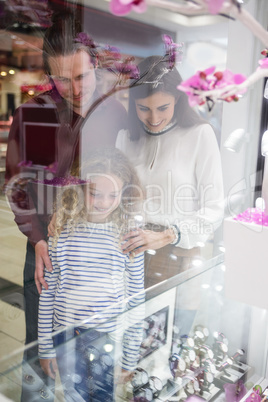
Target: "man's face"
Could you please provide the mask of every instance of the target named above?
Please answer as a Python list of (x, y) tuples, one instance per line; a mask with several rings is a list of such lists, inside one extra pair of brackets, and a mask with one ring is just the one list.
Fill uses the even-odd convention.
[(48, 63), (49, 61), (50, 72), (57, 89), (60, 94), (71, 106), (77, 113), (82, 114), (86, 112), (90, 106), (90, 102), (96, 87), (96, 81), (95, 70), (88, 54), (84, 51), (77, 51), (76, 53), (62, 56), (49, 57)]

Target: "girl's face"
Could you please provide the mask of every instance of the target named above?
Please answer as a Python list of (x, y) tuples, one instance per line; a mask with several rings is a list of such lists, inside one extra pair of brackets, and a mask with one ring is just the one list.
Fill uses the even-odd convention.
[(111, 213), (120, 205), (121, 199), (123, 184), (122, 180), (114, 175), (97, 174), (89, 178), (91, 181), (87, 189), (86, 198), (86, 205), (88, 212), (88, 217), (91, 222), (100, 223), (105, 222)]
[(173, 117), (175, 108), (176, 100), (174, 96), (168, 93), (162, 92), (156, 92), (155, 94), (151, 95), (146, 98), (137, 99), (135, 100), (136, 108), (137, 115), (139, 119), (150, 131), (154, 132), (158, 132), (164, 129), (171, 121)]

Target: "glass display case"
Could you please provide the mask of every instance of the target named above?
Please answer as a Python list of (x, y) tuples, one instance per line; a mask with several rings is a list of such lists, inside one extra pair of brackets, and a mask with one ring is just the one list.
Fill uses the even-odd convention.
[[(25, 258), (26, 237), (20, 234), (5, 198), (12, 187), (6, 187), (11, 178), (5, 180), (6, 193), (0, 193), (1, 216), (0, 223), (1, 246), (0, 251), (2, 267), (0, 279), (0, 320), (2, 324), (0, 331), (0, 399), (25, 402), (54, 401), (144, 402), (149, 401), (209, 401), (230, 402), (249, 399), (261, 401), (268, 393), (268, 304), (266, 300), (266, 256), (268, 228), (238, 223), (232, 219), (254, 203), (261, 194), (265, 155), (261, 150), (261, 140), (268, 127), (267, 96), (268, 69), (252, 84), (268, 57), (266, 31), (268, 14), (267, 0), (231, 0), (222, 2), (224, 12), (209, 13), (201, 8), (197, 13), (184, 13), (188, 7), (199, 8), (199, 3), (221, 3), (213, 0), (183, 1), (179, 0), (169, 1), (148, 0), (148, 9), (143, 13), (131, 13), (121, 17), (112, 14), (108, 0), (33, 0), (29, 6), (22, 7), (20, 0), (0, 1), (0, 48), (1, 52), (0, 79), (0, 189), (4, 184), (7, 143), (15, 109), (19, 107), (20, 115), (17, 121), (23, 140), (19, 147), (22, 157), (13, 161), (21, 173), (35, 171), (38, 180), (51, 179), (58, 150), (55, 139), (59, 124), (52, 107), (39, 103), (33, 108), (33, 99), (49, 90), (53, 74), (46, 77), (42, 59), (43, 39), (53, 13), (71, 10), (81, 22), (81, 31), (74, 41), (77, 45), (85, 32), (90, 33), (104, 57), (96, 69), (97, 90), (109, 97), (114, 89), (113, 99), (129, 112), (130, 84), (121, 81), (122, 65), (129, 61), (132, 68), (150, 55), (167, 56), (168, 38), (171, 63), (174, 49), (180, 49), (176, 67), (185, 82), (200, 71), (200, 79), (205, 79), (207, 70), (215, 68), (214, 83), (222, 80), (222, 72), (241, 75), (251, 82), (239, 96), (214, 99), (206, 95), (206, 101), (195, 105), (194, 110), (214, 129), (223, 175), (225, 224), (212, 229), (210, 240), (199, 241), (193, 249), (173, 246), (173, 242), (164, 250), (147, 248), (145, 268), (146, 278), (142, 304), (132, 299), (117, 305), (119, 313), (109, 320), (109, 309), (63, 332), (53, 332), (54, 355), (59, 356), (55, 380), (45, 384), (39, 362), (37, 342), (23, 346), (25, 339), (25, 325), (19, 327), (18, 320), (9, 320), (9, 307), (24, 322), (25, 304), (23, 274)], [(176, 182), (166, 164), (177, 144), (175, 140), (166, 150), (166, 158), (156, 174), (156, 180), (147, 179), (146, 171), (139, 172), (150, 196), (152, 190), (156, 191), (156, 199), (164, 201), (159, 210), (167, 206), (168, 215), (177, 204), (178, 189), (186, 189), (183, 181), (173, 192), (171, 184)], [(203, 200), (213, 186), (212, 182), (192, 188), (192, 176), (186, 184), (194, 199), (199, 189)], [(187, 153), (182, 152), (181, 157), (174, 158), (174, 165), (184, 177), (194, 156), (192, 151), (181, 170), (178, 164)], [(53, 204), (53, 193), (41, 190), (39, 194), (46, 207)], [(81, 134), (80, 161), (87, 157), (87, 137)], [(191, 224), (188, 232), (193, 235), (206, 229), (201, 218), (200, 225)], [(168, 186), (162, 192), (157, 184), (161, 171)], [(23, 202), (25, 181), (18, 181), (19, 201)], [(118, 71), (108, 63), (111, 56), (120, 60)], [(122, 0), (121, 3), (144, 4), (144, 0)], [(207, 156), (207, 146), (195, 153), (200, 157)], [(151, 83), (157, 86), (167, 71), (163, 69), (164, 73)], [(110, 126), (117, 117), (116, 113), (107, 122)], [(135, 166), (142, 152), (138, 146)], [(49, 364), (48, 370), (54, 375), (55, 366)], [(226, 7), (229, 2), (234, 12), (230, 14)], [(160, 130), (155, 138), (164, 138)], [(209, 166), (208, 172), (215, 172), (214, 166)], [(22, 360), (26, 351), (30, 360)], [(155, 155), (160, 155), (160, 148), (155, 148)], [(63, 126), (69, 130), (68, 118)], [(188, 192), (182, 196), (188, 201)], [(203, 161), (197, 170), (202, 171)], [(153, 219), (151, 225), (160, 223)], [(38, 189), (45, 189), (42, 182)]]
[[(268, 383), (266, 378), (267, 360), (267, 310), (262, 309), (227, 298), (224, 282), (225, 268), (222, 256), (218, 256), (201, 267), (186, 271), (147, 290), (144, 296), (144, 302), (116, 317), (112, 332), (98, 331), (99, 327), (92, 320), (86, 324), (92, 328), (81, 330), (69, 327), (66, 333), (54, 333), (54, 345), (56, 350), (70, 370), (67, 377), (56, 378), (55, 389), (56, 400), (63, 400), (63, 390), (70, 392), (80, 386), (93, 395), (96, 401), (104, 401), (107, 393), (109, 400), (122, 401), (145, 401), (222, 400), (226, 401), (246, 399), (253, 391), (253, 387), (258, 386), (260, 395), (264, 393)], [(1, 371), (0, 393), (8, 398), (14, 389), (19, 389), (22, 380), (26, 383), (29, 394), (29, 400), (53, 399), (50, 387), (45, 385), (32, 368), (37, 360), (37, 355), (25, 365), (21, 363), (23, 350), (5, 358), (0, 361)], [(131, 377), (123, 380), (119, 369), (128, 348), (132, 348), (136, 361)], [(84, 375), (79, 375), (72, 365), (81, 364), (82, 361), (87, 361)], [(78, 340), (83, 346), (83, 356), (79, 358), (75, 344)], [(72, 350), (76, 350), (76, 363), (73, 362)], [(29, 345), (28, 348), (33, 350), (37, 345)], [(97, 321), (101, 321), (103, 317), (98, 316)], [(62, 342), (55, 341), (62, 336)]]

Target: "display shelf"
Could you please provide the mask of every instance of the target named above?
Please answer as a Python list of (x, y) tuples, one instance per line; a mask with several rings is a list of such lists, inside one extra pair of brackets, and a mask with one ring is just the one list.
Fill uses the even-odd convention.
[[(110, 381), (114, 378), (115, 401), (129, 401), (135, 397), (145, 397), (149, 401), (169, 402), (175, 400), (183, 401), (195, 396), (201, 401), (225, 400), (224, 384), (236, 384), (239, 379), (249, 387), (249, 393), (254, 384), (267, 384), (265, 377), (265, 370), (267, 358), (267, 344), (268, 318), (267, 311), (227, 298), (224, 290), (225, 268), (222, 257), (218, 257), (199, 268), (186, 271), (148, 290), (144, 298), (144, 303), (119, 315), (116, 319), (118, 330), (124, 326), (124, 331), (142, 327), (142, 334), (137, 352), (136, 377), (125, 384), (117, 384), (116, 375), (112, 368), (109, 372), (97, 358), (93, 363), (104, 373), (100, 376)], [(39, 392), (40, 378), (34, 380), (35, 375), (32, 368), (38, 360), (37, 354), (26, 364), (21, 363), (21, 351), (0, 362), (2, 381), (0, 385), (0, 392), (5, 395), (7, 382), (18, 384), (21, 376), (29, 382), (29, 390), (34, 393)], [(113, 344), (112, 358), (118, 365), (123, 355), (123, 341), (111, 341), (108, 334), (109, 343)], [(73, 337), (57, 348), (65, 347), (67, 355), (72, 349), (75, 341)], [(91, 342), (86, 345), (95, 348), (101, 356), (101, 343)], [(84, 333), (86, 338), (99, 329), (98, 324)], [(49, 393), (54, 391), (41, 386), (43, 392)], [(29, 345), (28, 349), (33, 349), (37, 345)], [(74, 328), (68, 328), (71, 334)], [(81, 340), (87, 339), (81, 334)]]

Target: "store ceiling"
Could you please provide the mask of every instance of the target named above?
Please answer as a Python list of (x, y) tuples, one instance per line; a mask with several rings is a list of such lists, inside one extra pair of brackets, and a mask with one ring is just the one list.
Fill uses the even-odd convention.
[[(93, 8), (110, 14), (109, 9), (109, 0), (83, 0), (79, 3), (75, 0), (66, 1), (64, 0), (50, 0), (46, 1), (34, 0), (8, 0), (4, 2), (0, 0), (0, 29), (0, 64), (7, 64), (14, 67), (23, 68), (30, 70), (34, 70), (42, 68), (42, 56), (41, 52), (42, 44), (42, 36), (46, 28), (49, 24), (53, 10), (57, 10), (61, 9), (67, 5), (72, 8), (83, 18), (84, 13), (82, 11), (82, 6)], [(198, 16), (190, 17), (154, 7), (149, 7), (146, 13), (142, 14), (131, 13), (125, 18), (138, 22), (151, 25), (158, 28), (176, 32), (181, 31), (185, 35), (196, 36), (201, 27), (203, 35), (207, 29), (208, 37), (224, 36), (220, 33), (223, 26), (226, 33), (226, 18), (215, 16), (206, 16), (202, 15)], [(115, 24), (119, 23), (120, 17), (115, 17)]]

